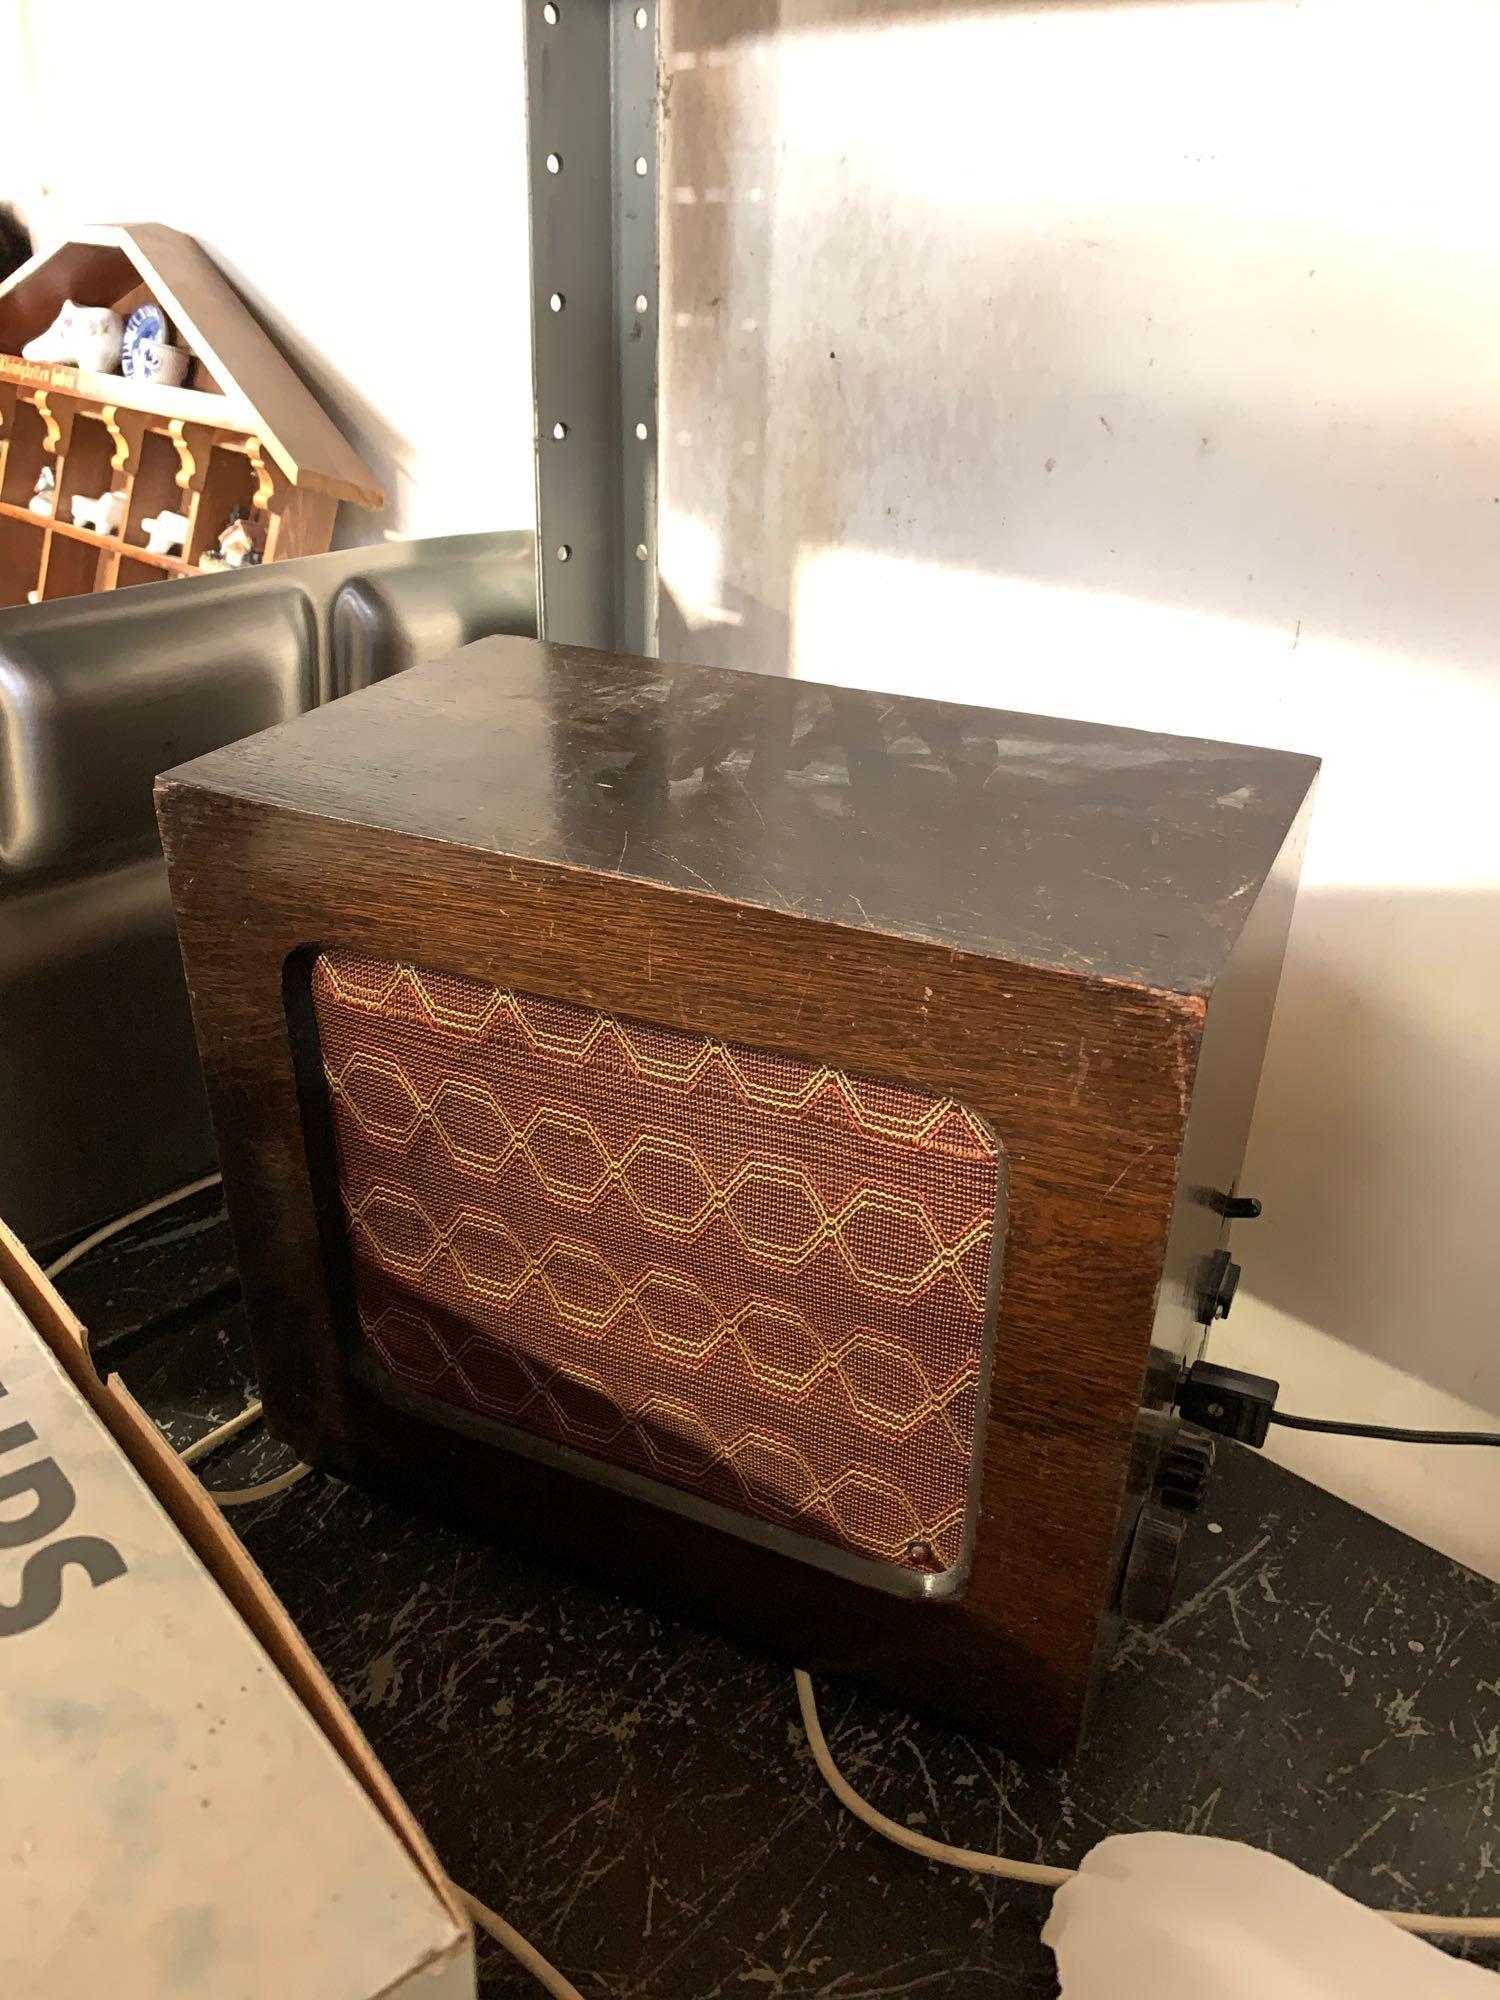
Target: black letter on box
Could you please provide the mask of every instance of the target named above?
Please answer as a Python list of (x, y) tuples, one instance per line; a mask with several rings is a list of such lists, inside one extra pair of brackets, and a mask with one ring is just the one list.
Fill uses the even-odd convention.
[(20, 1600), (14, 1605), (0, 1604), (0, 1638), (18, 1635), (43, 1623), (57, 1611), (62, 1601), (62, 1575), (71, 1564), (82, 1567), (95, 1588), (125, 1574), (127, 1566), (115, 1547), (99, 1538), (79, 1536), (63, 1539), (31, 1554), (22, 1568)]
[(28, 1512), (17, 1518), (0, 1517), (0, 1548), (14, 1548), (42, 1539), (64, 1524), (72, 1513), (76, 1502), (74, 1489), (53, 1459), (43, 1459), (0, 1476), (0, 1503), (27, 1491), (34, 1497), (34, 1503)]

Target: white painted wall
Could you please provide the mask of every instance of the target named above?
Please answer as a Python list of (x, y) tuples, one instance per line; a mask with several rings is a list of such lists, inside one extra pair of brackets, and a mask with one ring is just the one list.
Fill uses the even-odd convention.
[[(1500, 736), (1500, 123), (1494, 114), (1500, 19), (1494, 0), (1084, 0), (773, 0), (714, 10), (676, 0), (668, 30), (663, 437), (664, 654), (1320, 752), (1326, 768), (1244, 1185), (1267, 1203), (1263, 1222), (1240, 1226), (1247, 1287), (1215, 1352), (1283, 1379), (1286, 1408), (1412, 1423), (1500, 1425), (1496, 1202), (1500, 1187), (1500, 805), (1493, 767)], [(1282, 1438), (1277, 1454), (1327, 1485), (1500, 1578), (1500, 1455)]]
[(196, 4), (167, 18), (110, 0), (0, 0), (0, 196), (20, 201), (43, 248), (81, 221), (161, 220), (197, 236), (226, 270), (386, 484), (391, 503), (384, 517), (341, 509), (338, 541), (530, 526), (534, 517), (522, 15), (516, 0), (441, 0), (426, 8), (324, 0), (254, 0), (253, 6)]

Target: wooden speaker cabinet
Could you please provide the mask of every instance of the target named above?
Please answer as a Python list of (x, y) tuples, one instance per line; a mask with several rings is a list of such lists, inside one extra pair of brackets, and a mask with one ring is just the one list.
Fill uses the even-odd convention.
[(1300, 756), (493, 638), (189, 764), (160, 781), (159, 811), (268, 1421), (312, 1463), (581, 1564), (750, 1636), (809, 1667), (850, 1671), (989, 1733), (1063, 1749), (1076, 1738), (1120, 1608), (1160, 1613), (1201, 1456), (1171, 1414), (1178, 1377), (1228, 1296), (1226, 1234), (1282, 958), (1316, 764)]

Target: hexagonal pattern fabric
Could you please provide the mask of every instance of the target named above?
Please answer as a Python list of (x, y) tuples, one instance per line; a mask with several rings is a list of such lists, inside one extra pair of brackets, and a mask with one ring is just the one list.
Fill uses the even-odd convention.
[(959, 1556), (973, 1453), (998, 1189), (998, 1146), (964, 1106), (802, 1060), (398, 964), (333, 951), (315, 960), (312, 994), (334, 1126), (362, 1334), (379, 1363), (405, 1386), (842, 1548), (907, 1568), (943, 1570)]

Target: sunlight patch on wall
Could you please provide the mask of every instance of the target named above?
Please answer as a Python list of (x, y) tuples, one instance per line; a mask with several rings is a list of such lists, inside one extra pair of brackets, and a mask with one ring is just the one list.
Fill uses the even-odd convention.
[(804, 550), (794, 572), (792, 672), (803, 678), (1300, 751), (1325, 758), (1304, 877), (1305, 886), (1479, 888), (1500, 885), (1500, 815), (1493, 804), (1493, 744), (1500, 739), (1500, 683), (1433, 659), (1392, 653), (1306, 629), (1270, 627), (1179, 606), (855, 549)]

